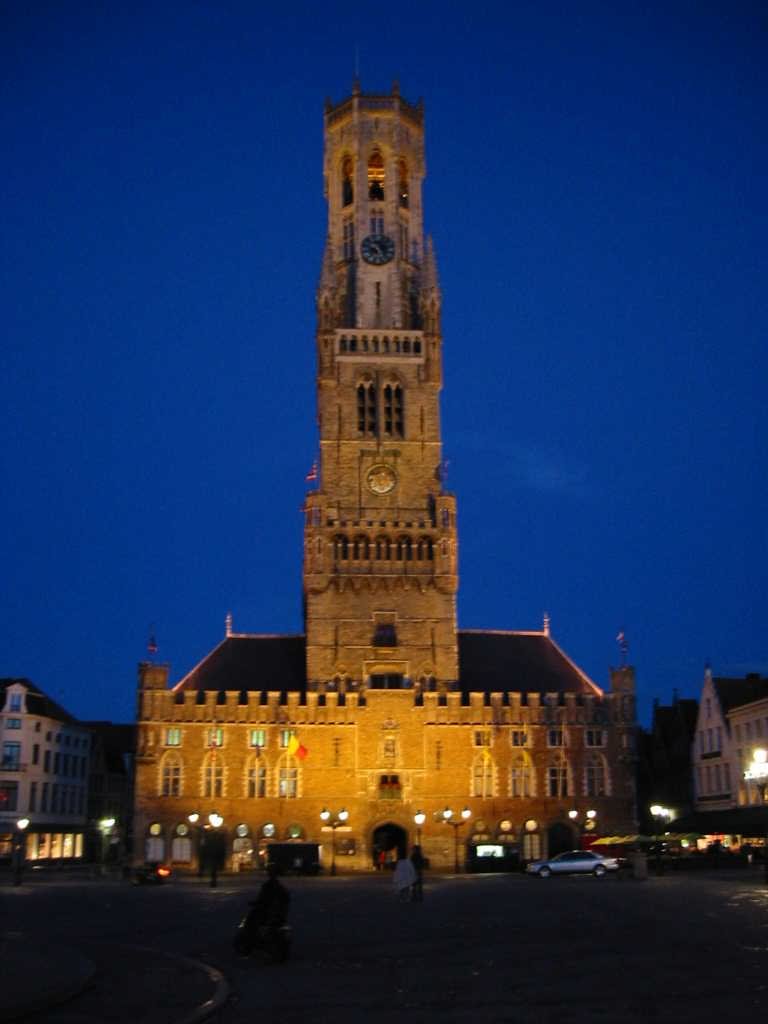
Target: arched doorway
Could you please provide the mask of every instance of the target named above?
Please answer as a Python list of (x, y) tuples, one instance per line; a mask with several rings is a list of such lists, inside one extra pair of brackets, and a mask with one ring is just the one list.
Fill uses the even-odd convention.
[(548, 849), (547, 856), (551, 858), (559, 853), (568, 851), (574, 849), (575, 844), (573, 830), (569, 825), (561, 822), (556, 822), (550, 826), (547, 833), (548, 841)]
[(372, 837), (372, 850), (374, 866), (379, 867), (393, 868), (397, 860), (407, 857), (407, 835), (405, 829), (395, 823), (387, 822), (374, 829)]

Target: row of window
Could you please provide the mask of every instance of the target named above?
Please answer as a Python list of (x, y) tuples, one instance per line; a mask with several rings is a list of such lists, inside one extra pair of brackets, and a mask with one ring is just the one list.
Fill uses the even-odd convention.
[[(87, 757), (80, 755), (46, 749), (43, 758), (43, 772), (69, 777), (85, 778), (87, 771)], [(7, 771), (19, 770), (23, 767), (22, 756), (22, 743), (15, 741), (4, 741), (2, 745), (2, 754), (1, 767)], [(31, 765), (38, 765), (40, 761), (40, 745), (36, 743), (32, 745), (32, 754)]]
[[(541, 778), (529, 758), (520, 755), (510, 767), (507, 778), (507, 795), (516, 798), (535, 797), (540, 788), (547, 797), (565, 797), (575, 794), (576, 781), (573, 768), (565, 758), (560, 758), (543, 767)], [(274, 771), (254, 758), (241, 776), (242, 794), (245, 798), (263, 798), (270, 796), (295, 799), (298, 795), (299, 767), (293, 762), (280, 764)], [(489, 756), (477, 757), (471, 769), (470, 797), (488, 798), (502, 795), (498, 790), (498, 771)], [(606, 763), (601, 756), (595, 755), (587, 760), (581, 774), (581, 793), (586, 796), (601, 796), (609, 793)], [(166, 797), (179, 797), (185, 793), (183, 761), (176, 754), (165, 758), (160, 768), (159, 795)], [(225, 782), (229, 775), (224, 766), (210, 759), (203, 766), (200, 779), (200, 796), (207, 798), (221, 798), (232, 794), (225, 792)], [(379, 798), (399, 799), (401, 795), (399, 775), (386, 774), (379, 777)]]
[[(86, 750), (90, 744), (88, 738), (84, 736), (74, 736), (67, 733), (57, 733), (53, 735), (52, 731), (47, 731), (45, 738), (47, 742), (54, 742), (58, 744)], [(23, 719), (16, 717), (7, 717), (3, 720), (0, 719), (0, 726), (7, 730), (20, 730), (23, 726)], [(34, 731), (41, 732), (41, 722), (36, 720)], [(11, 695), (15, 697), (19, 695)]]
[[(29, 790), (28, 810), (31, 814), (36, 812), (58, 814), (81, 815), (85, 813), (86, 790), (84, 786), (66, 784), (32, 781)], [(19, 810), (19, 783), (15, 781), (1, 781), (0, 786), (0, 813), (5, 812), (11, 813)]]
[[(375, 202), (384, 201), (386, 176), (384, 158), (379, 150), (373, 150), (369, 157), (367, 165), (367, 182), (368, 200)], [(351, 205), (354, 201), (354, 161), (350, 155), (345, 155), (341, 162), (341, 198), (342, 206)], [(406, 160), (399, 158), (396, 165), (397, 197), (398, 205), (405, 210), (409, 208), (409, 174)]]
[(373, 353), (385, 355), (396, 354), (419, 355), (423, 352), (421, 340), (405, 338), (373, 337), (369, 339), (367, 336), (360, 337), (342, 335), (339, 341), (339, 354)]
[[(350, 538), (343, 535), (338, 535), (333, 538), (333, 557), (337, 560), (350, 560), (411, 561), (432, 561), (434, 557), (434, 546), (431, 538), (425, 537), (414, 539), (407, 536), (400, 536), (394, 539), (382, 535), (372, 540), (363, 534)], [(443, 541), (446, 556), (448, 552), (447, 542)]]
[(382, 389), (373, 381), (359, 383), (357, 390), (357, 431), (364, 436), (375, 437), (381, 436), (392, 437), (404, 437), (404, 389), (398, 384), (386, 384)]
[(697, 766), (697, 795), (702, 796), (710, 796), (730, 794), (731, 784), (730, 765), (726, 762), (717, 762), (710, 765)]
[[(395, 627), (392, 623), (379, 623), (372, 639), (375, 646), (395, 646), (397, 642)], [(493, 746), (493, 737), (501, 732), (501, 727), (494, 729), (475, 729), (472, 734), (472, 746), (480, 748), (489, 748)], [(207, 728), (203, 735), (203, 746), (210, 748), (223, 748), (225, 739), (225, 728), (218, 726)], [(583, 730), (584, 746), (590, 748), (605, 747), (607, 740), (606, 729), (588, 728)], [(560, 727), (546, 730), (547, 747), (554, 748), (570, 746), (568, 732)], [(512, 747), (521, 748), (533, 745), (531, 734), (525, 729), (513, 728), (508, 731), (508, 738)], [(263, 728), (250, 728), (247, 732), (247, 747), (263, 750), (267, 745), (267, 730)], [(396, 674), (392, 676), (371, 676), (380, 684), (374, 688), (382, 689), (403, 688), (404, 676)], [(165, 728), (164, 745), (168, 747), (181, 747), (183, 729), (177, 725)], [(297, 732), (292, 729), (280, 729), (278, 733), (278, 745), (281, 750), (290, 748)], [(426, 688), (435, 687), (434, 676), (422, 677)]]

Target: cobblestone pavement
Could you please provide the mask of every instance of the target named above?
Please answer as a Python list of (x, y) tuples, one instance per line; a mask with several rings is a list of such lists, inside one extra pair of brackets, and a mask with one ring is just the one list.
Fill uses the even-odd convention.
[[(768, 1011), (768, 888), (757, 872), (708, 876), (670, 875), (641, 882), (586, 878), (535, 879), (517, 875), (429, 878), (422, 905), (395, 901), (387, 876), (290, 879), (295, 947), (291, 963), (277, 967), (235, 957), (230, 945), (234, 926), (258, 880), (224, 879), (216, 890), (190, 880), (151, 890), (105, 881), (31, 885), (12, 895), (2, 889), (5, 918), (21, 942), (29, 943), (38, 933), (94, 959), (97, 985), (48, 1016), (38, 1014), (33, 1023), (183, 1024), (211, 995), (216, 981), (200, 965), (218, 969), (229, 983), (229, 997), (214, 1014), (220, 1024), (243, 1024), (259, 1018), (284, 1024), (335, 1021), (484, 1022), (581, 1024), (588, 1021), (698, 1022), (719, 1020), (725, 1015), (765, 1016)], [(141, 962), (120, 958), (128, 944), (158, 951)]]

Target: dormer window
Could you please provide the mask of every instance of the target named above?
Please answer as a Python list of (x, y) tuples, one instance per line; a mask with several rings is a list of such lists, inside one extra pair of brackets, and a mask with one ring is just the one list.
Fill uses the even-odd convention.
[(354, 198), (353, 175), (353, 162), (351, 156), (345, 156), (342, 162), (341, 177), (342, 175), (342, 206), (347, 206), (352, 204)]
[(384, 197), (384, 162), (380, 152), (374, 151), (371, 156), (368, 163), (368, 181), (369, 199), (375, 201), (383, 201)]

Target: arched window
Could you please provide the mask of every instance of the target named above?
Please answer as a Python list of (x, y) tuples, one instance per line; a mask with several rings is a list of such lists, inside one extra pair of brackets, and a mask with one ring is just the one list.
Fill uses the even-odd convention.
[(342, 186), (342, 205), (345, 206), (352, 204), (354, 198), (353, 177), (353, 162), (351, 157), (347, 155), (343, 159), (341, 168)]
[(511, 766), (510, 775), (510, 796), (517, 798), (530, 797), (534, 795), (534, 788), (533, 783), (534, 779), (530, 760), (522, 754), (514, 758)]
[(357, 560), (369, 558), (369, 543), (368, 538), (364, 535), (359, 535), (354, 538), (353, 545), (353, 552), (352, 557)]
[(224, 769), (221, 763), (213, 753), (205, 758), (203, 769), (203, 796), (209, 798), (222, 797), (224, 793)]
[(336, 535), (334, 538), (334, 558), (337, 560), (343, 560), (347, 559), (349, 554), (347, 537), (343, 535)]
[(418, 542), (418, 547), (417, 558), (420, 560), (433, 560), (433, 543), (431, 538), (427, 537), (421, 537)]
[(397, 538), (396, 547), (396, 556), (397, 560), (412, 560), (412, 545), (411, 538), (407, 536), (401, 536)]
[(381, 560), (389, 560), (391, 556), (390, 549), (390, 541), (388, 537), (384, 536), (376, 537), (375, 548), (376, 553), (375, 558)]
[(280, 759), (278, 767), (278, 796), (281, 798), (296, 798), (298, 795), (298, 769), (295, 757), (292, 755), (285, 755)]
[(556, 755), (550, 760), (547, 770), (547, 795), (551, 797), (563, 797), (567, 796), (569, 791), (568, 782), (568, 765), (565, 757)]
[(167, 754), (163, 760), (161, 770), (161, 785), (160, 792), (163, 797), (177, 797), (181, 795), (182, 765), (180, 757), (176, 754)]
[(422, 691), (434, 691), (436, 688), (436, 681), (434, 675), (428, 674), (420, 676), (420, 686)]
[(377, 416), (376, 388), (374, 383), (370, 381), (365, 381), (358, 384), (357, 391), (358, 432), (366, 436), (376, 436), (378, 427)]
[(600, 755), (594, 754), (588, 759), (585, 768), (585, 794), (588, 796), (602, 796), (607, 794), (605, 763)]
[(383, 392), (384, 404), (383, 412), (384, 420), (384, 434), (388, 436), (404, 437), (403, 390), (399, 384), (386, 384)]
[(400, 159), (398, 163), (398, 200), (400, 207), (408, 209), (409, 204), (409, 180), (408, 169), (405, 159)]
[(475, 757), (472, 767), (471, 795), (474, 797), (485, 798), (490, 798), (493, 794), (493, 761), (491, 756), (488, 751), (484, 751)]
[(380, 201), (384, 199), (384, 162), (380, 151), (374, 151), (371, 155), (368, 164), (368, 178), (369, 200)]
[(253, 756), (249, 759), (246, 771), (246, 796), (249, 798), (264, 798), (267, 793), (267, 769), (260, 757)]

